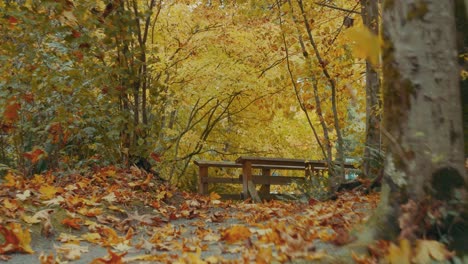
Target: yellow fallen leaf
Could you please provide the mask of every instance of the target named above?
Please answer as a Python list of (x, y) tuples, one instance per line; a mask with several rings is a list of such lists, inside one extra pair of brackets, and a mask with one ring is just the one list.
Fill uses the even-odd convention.
[(88, 233), (81, 235), (81, 239), (82, 238), (87, 241), (91, 243), (95, 243), (95, 244), (99, 243), (101, 239), (101, 235), (98, 233)]
[(23, 215), (21, 217), (23, 221), (29, 224), (35, 224), (40, 222), (42, 221), (33, 216)]
[(82, 208), (81, 208), (77, 211), (78, 213), (86, 216), (91, 217), (99, 215), (101, 215), (103, 211), (102, 210), (101, 208), (93, 208), (89, 209), (84, 207)]
[(55, 197), (59, 189), (54, 186), (46, 185), (40, 187), (39, 192), (41, 195), (41, 199), (45, 200), (49, 200)]
[(236, 225), (232, 227), (225, 230), (222, 235), (222, 240), (224, 240), (228, 242), (229, 243), (233, 243), (244, 240), (250, 237), (251, 235), (249, 228), (240, 225)]
[(10, 172), (8, 172), (7, 175), (4, 176), (4, 182), (2, 184), (3, 186), (8, 187), (15, 187), (17, 182), (17, 180), (15, 176)]
[(429, 263), (433, 260), (436, 260), (440, 262), (450, 258), (453, 254), (447, 250), (444, 244), (434, 240), (417, 240), (416, 243), (415, 254), (412, 260), (414, 263), (419, 264)]
[(391, 264), (410, 264), (411, 256), (411, 249), (409, 241), (405, 239), (404, 239), (400, 241), (400, 246), (396, 246), (395, 244), (391, 243), (389, 247), (389, 251), (387, 256), (386, 257), (387, 261)]
[(60, 234), (57, 239), (57, 241), (59, 241), (63, 243), (69, 243), (78, 244), (80, 243), (78, 242), (83, 240), (83, 238), (77, 237), (77, 236), (66, 233), (60, 233)]

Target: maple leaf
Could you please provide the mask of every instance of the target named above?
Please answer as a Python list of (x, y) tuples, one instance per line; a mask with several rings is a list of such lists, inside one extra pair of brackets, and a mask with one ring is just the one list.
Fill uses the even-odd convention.
[(14, 173), (8, 172), (7, 175), (4, 176), (4, 180), (2, 184), (2, 186), (9, 187), (16, 187), (17, 185), (18, 179), (17, 179), (18, 177), (13, 174)]
[(455, 255), (453, 253), (449, 252), (443, 244), (437, 241), (431, 240), (417, 240), (416, 245), (414, 257), (412, 258), (412, 262), (418, 264), (430, 263), (434, 260), (441, 262), (450, 259)]
[(40, 187), (39, 192), (41, 195), (41, 199), (45, 200), (49, 200), (55, 197), (55, 196), (60, 190), (61, 189), (54, 186), (49, 185), (45, 185)]
[(82, 253), (85, 253), (89, 251), (87, 246), (82, 246), (75, 244), (71, 243), (67, 243), (60, 246), (53, 245), (56, 251), (56, 252), (62, 256), (67, 260), (75, 260), (80, 259)]
[(272, 252), (272, 248), (270, 247), (260, 247), (256, 256), (255, 261), (256, 264), (267, 264), (271, 263), (273, 259)]
[(16, 97), (11, 97), (6, 104), (3, 115), (3, 119), (7, 124), (11, 124), (16, 122), (19, 118), (19, 116), (18, 112), (21, 108), (21, 104), (16, 101)]
[(48, 255), (47, 255), (42, 252), (41, 253), (39, 257), (40, 264), (54, 264), (59, 263), (54, 257), (54, 255), (52, 253)]
[(247, 239), (251, 236), (251, 232), (250, 231), (247, 227), (239, 225), (236, 225), (232, 227), (225, 230), (222, 234), (222, 240), (224, 240), (228, 242), (229, 243), (233, 243)]
[(61, 223), (64, 225), (68, 226), (76, 230), (80, 230), (81, 229), (81, 225), (80, 224), (82, 221), (82, 219), (78, 218), (64, 218)]
[(34, 253), (30, 245), (31, 237), (29, 229), (22, 229), (21, 225), (17, 223), (9, 223), (6, 227), (1, 225), (0, 226), (0, 234), (2, 234), (4, 238), (4, 243), (0, 245), (0, 254), (10, 253), (15, 252), (22, 252), (31, 254)]
[(46, 153), (46, 152), (40, 148), (36, 147), (34, 147), (32, 151), (27, 152), (23, 153), (23, 156), (28, 159), (31, 160), (32, 163), (35, 164), (41, 159), (48, 155)]
[(181, 257), (178, 261), (179, 263), (183, 263), (200, 264), (207, 264), (207, 262), (202, 260), (201, 257), (201, 248), (197, 247), (195, 253), (188, 253)]
[(220, 195), (214, 192), (211, 192), (210, 195), (210, 200), (218, 200), (222, 197)]
[(60, 205), (59, 204), (64, 202), (65, 201), (63, 197), (61, 196), (57, 196), (56, 198), (41, 202), (44, 204), (48, 206), (56, 205)]
[(69, 234), (65, 233), (60, 233), (60, 234), (57, 239), (57, 241), (59, 241), (63, 243), (68, 243), (79, 244), (79, 241), (83, 240), (83, 238), (80, 238), (74, 235)]
[(31, 196), (31, 192), (30, 190), (26, 190), (22, 193), (20, 193), (16, 194), (16, 198), (21, 201), (24, 201)]
[(100, 242), (102, 237), (101, 236), (99, 233), (88, 233), (81, 235), (81, 238), (91, 243), (95, 243), (96, 244)]
[(396, 246), (395, 244), (391, 243), (389, 247), (389, 251), (387, 256), (386, 257), (387, 261), (391, 264), (410, 264), (411, 256), (411, 247), (409, 241), (405, 239), (401, 240), (400, 241), (400, 246)]
[(119, 254), (112, 252), (109, 248), (108, 250), (108, 254), (109, 254), (106, 258), (97, 258), (93, 260), (90, 264), (124, 264), (123, 257), (128, 253), (126, 252)]
[(99, 215), (101, 215), (103, 211), (102, 208), (93, 208), (89, 209), (84, 207), (82, 208), (80, 208), (77, 212), (81, 214), (89, 217), (93, 217)]

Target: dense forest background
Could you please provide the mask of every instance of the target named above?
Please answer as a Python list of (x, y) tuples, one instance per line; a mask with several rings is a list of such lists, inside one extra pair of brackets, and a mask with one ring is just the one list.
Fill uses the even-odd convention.
[[(0, 6), (5, 12), (1, 18), (0, 77), (0, 103), (3, 107), (0, 140), (0, 161), (2, 168), (18, 168), (28, 175), (46, 170), (67, 172), (111, 164), (131, 165), (146, 160), (166, 179), (185, 187), (195, 188), (195, 170), (192, 164), (193, 159), (231, 160), (240, 155), (281, 156), (295, 158), (317, 159), (332, 158), (341, 146), (343, 156), (358, 161), (363, 155), (365, 136), (365, 61), (359, 58), (369, 58), (377, 63), (379, 41), (362, 25), (359, 1), (334, 1), (333, 5), (310, 2), (238, 1), (160, 1), (156, 0), (62, 1), (1, 1)], [(374, 109), (377, 116), (380, 110)]]

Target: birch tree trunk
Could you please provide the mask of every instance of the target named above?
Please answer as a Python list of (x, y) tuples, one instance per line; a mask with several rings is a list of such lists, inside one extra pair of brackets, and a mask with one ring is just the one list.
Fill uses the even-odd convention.
[[(456, 42), (455, 41), (454, 1), (426, 0), (415, 1), (399, 0), (388, 0), (383, 2), (383, 30), (384, 46), (383, 50), (384, 136), (387, 152), (385, 159), (384, 184), (381, 203), (369, 225), (374, 231), (373, 238), (402, 239), (430, 238), (439, 239), (430, 229), (435, 227), (428, 225), (429, 209), (439, 208), (437, 204), (458, 214), (458, 218), (440, 216), (436, 225), (452, 239), (452, 248), (466, 250), (468, 224), (467, 187), (468, 182), (464, 167), (463, 138)], [(444, 223), (451, 225), (450, 229), (444, 230)]]

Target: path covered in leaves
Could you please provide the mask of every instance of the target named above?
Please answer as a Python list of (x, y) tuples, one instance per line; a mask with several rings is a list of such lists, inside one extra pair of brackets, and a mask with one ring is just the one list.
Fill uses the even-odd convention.
[(56, 177), (51, 174), (37, 175), (29, 179), (9, 173), (0, 184), (0, 259), (15, 263), (62, 263), (68, 261), (76, 263), (257, 263), (286, 262), (292, 260), (323, 260), (330, 256), (333, 248), (350, 242), (353, 238), (348, 235), (349, 230), (366, 219), (371, 209), (376, 206), (378, 195), (374, 194), (367, 196), (356, 193), (343, 193), (336, 201), (322, 202), (311, 200), (307, 203), (273, 201), (257, 204), (248, 202), (221, 201), (216, 193), (206, 197), (180, 192), (153, 179), (152, 175), (133, 168), (129, 172), (111, 167), (106, 167), (87, 175), (71, 175), (64, 177)]

